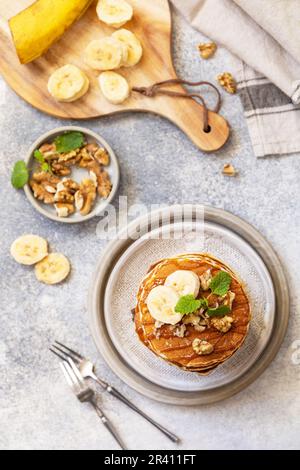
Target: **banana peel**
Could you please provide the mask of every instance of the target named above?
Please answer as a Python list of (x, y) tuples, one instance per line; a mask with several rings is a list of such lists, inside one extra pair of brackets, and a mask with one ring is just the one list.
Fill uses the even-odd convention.
[(36, 2), (10, 19), (9, 24), (16, 50), (21, 64), (26, 64), (31, 62), (43, 55), (50, 47), (53, 43), (59, 39), (69, 27), (83, 15), (94, 0), (37, 0)]

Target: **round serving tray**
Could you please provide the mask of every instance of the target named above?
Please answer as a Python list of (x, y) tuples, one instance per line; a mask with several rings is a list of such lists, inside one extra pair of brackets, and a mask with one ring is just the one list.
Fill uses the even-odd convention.
[(268, 243), (253, 227), (234, 215), (219, 209), (194, 205), (185, 207), (185, 215), (188, 211), (191, 221), (196, 221), (203, 216), (206, 223), (217, 226), (222, 230), (226, 230), (242, 238), (260, 257), (270, 274), (273, 284), (276, 300), (276, 308), (270, 338), (256, 359), (255, 363), (243, 373), (228, 380), (222, 385), (207, 387), (200, 390), (176, 390), (149, 380), (131, 366), (119, 352), (109, 334), (105, 319), (104, 299), (110, 277), (118, 262), (137, 240), (129, 235), (138, 232), (140, 237), (144, 236), (156, 227), (160, 227), (178, 220), (178, 214), (182, 214), (182, 206), (169, 207), (152, 213), (150, 219), (149, 214), (134, 221), (126, 229), (128, 237), (121, 236), (109, 243), (102, 255), (96, 270), (89, 294), (89, 314), (90, 328), (95, 342), (99, 350), (110, 367), (122, 380), (139, 392), (149, 397), (163, 402), (181, 405), (194, 405), (211, 403), (226, 398), (240, 391), (252, 382), (261, 374), (274, 358), (280, 346), (285, 334), (288, 322), (289, 312), (289, 297), (286, 279), (280, 261)]

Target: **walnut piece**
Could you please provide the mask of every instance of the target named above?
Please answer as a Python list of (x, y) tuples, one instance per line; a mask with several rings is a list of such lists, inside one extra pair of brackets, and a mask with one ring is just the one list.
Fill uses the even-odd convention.
[(33, 174), (29, 184), (33, 192), (35, 198), (47, 204), (54, 204), (54, 196), (56, 192), (57, 188), (57, 184), (58, 184), (60, 180), (54, 176), (47, 172), (41, 172)]
[(201, 57), (206, 60), (212, 57), (215, 53), (217, 49), (217, 45), (213, 42), (209, 42), (211, 43), (202, 43), (198, 45), (198, 48), (200, 52)]
[(235, 94), (237, 91), (237, 86), (236, 82), (231, 73), (226, 72), (219, 75), (218, 75), (217, 79), (219, 83), (227, 92), (231, 94)]
[(108, 173), (104, 170), (101, 167), (97, 162), (94, 162), (87, 167), (90, 169), (90, 178), (94, 180), (96, 179), (97, 181), (98, 190), (98, 194), (100, 197), (107, 198), (111, 192), (112, 188), (112, 184)]
[(226, 298), (223, 304), (224, 305), (228, 306), (230, 309), (231, 311), (233, 303), (233, 302), (236, 296), (235, 293), (229, 290), (227, 294), (226, 293)]
[(203, 291), (207, 291), (209, 289), (212, 278), (211, 269), (207, 269), (203, 274), (199, 276), (201, 287), (201, 288)]
[(198, 338), (197, 338), (193, 340), (192, 346), (194, 351), (199, 355), (207, 355), (212, 353), (214, 349), (213, 345), (205, 340), (202, 340)]
[(109, 154), (105, 148), (98, 148), (98, 150), (94, 153), (94, 157), (99, 164), (104, 166), (108, 166), (110, 162), (110, 159)]
[(214, 328), (223, 333), (225, 333), (229, 331), (231, 329), (233, 321), (234, 321), (232, 317), (228, 316), (225, 316), (221, 318), (215, 317), (211, 319), (211, 324)]
[(175, 335), (173, 336), (176, 336), (180, 338), (183, 338), (185, 334), (186, 330), (186, 326), (182, 324), (183, 325), (181, 325), (177, 327), (176, 328), (173, 334)]
[(91, 211), (95, 201), (96, 197), (96, 186), (93, 180), (89, 179), (84, 179), (81, 183), (79, 189), (75, 194), (75, 203), (76, 209), (80, 211), (81, 215), (88, 215)]
[(75, 212), (75, 209), (73, 204), (63, 203), (57, 203), (56, 202), (55, 207), (58, 217), (62, 217), (63, 218), (67, 217)]
[(222, 171), (225, 176), (234, 177), (238, 175), (238, 172), (232, 164), (225, 164)]
[(55, 161), (51, 163), (51, 169), (54, 174), (58, 176), (69, 176), (71, 173), (71, 169), (64, 164), (60, 163), (59, 163), (56, 161)]
[(92, 155), (88, 150), (88, 146), (86, 146), (82, 148), (79, 154), (79, 159), (78, 164), (80, 168), (86, 168), (95, 161)]

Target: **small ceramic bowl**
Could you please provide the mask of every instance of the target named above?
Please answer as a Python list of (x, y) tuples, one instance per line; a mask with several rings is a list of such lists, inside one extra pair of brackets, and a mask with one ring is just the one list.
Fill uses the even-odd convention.
[[(25, 194), (35, 209), (40, 213), (51, 220), (63, 223), (72, 224), (86, 221), (96, 216), (99, 216), (112, 201), (118, 189), (120, 178), (119, 164), (116, 156), (113, 150), (105, 140), (97, 134), (90, 130), (82, 127), (66, 126), (65, 127), (57, 128), (43, 135), (33, 143), (29, 151), (25, 160), (29, 168), (35, 168), (37, 165), (33, 155), (35, 150), (39, 148), (46, 142), (53, 142), (56, 137), (66, 132), (73, 131), (78, 131), (82, 133), (88, 142), (95, 142), (106, 149), (110, 156), (110, 164), (106, 169), (110, 176), (112, 183), (112, 191), (107, 199), (101, 199), (98, 195), (94, 207), (90, 214), (83, 216), (78, 212), (66, 218), (58, 217), (54, 205), (47, 205), (35, 198), (28, 183), (24, 188)], [(79, 183), (83, 178), (88, 177), (87, 170), (73, 167), (71, 176), (69, 176)]]

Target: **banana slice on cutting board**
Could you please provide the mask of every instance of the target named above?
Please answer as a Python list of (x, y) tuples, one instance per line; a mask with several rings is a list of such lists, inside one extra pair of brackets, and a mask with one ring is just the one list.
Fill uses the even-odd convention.
[(85, 51), (85, 61), (87, 65), (93, 69), (102, 71), (113, 70), (119, 68), (125, 60), (127, 63), (128, 55), (127, 57), (128, 52), (122, 43), (116, 39), (112, 37), (107, 37), (97, 40), (93, 40), (87, 47)]
[(180, 321), (183, 315), (180, 313), (175, 312), (175, 308), (178, 301), (180, 297), (176, 291), (170, 287), (161, 285), (152, 289), (148, 296), (146, 301), (148, 309), (151, 315), (154, 319), (164, 323), (174, 325)]
[(68, 64), (56, 70), (50, 77), (48, 83), (48, 90), (51, 95), (58, 101), (65, 102), (72, 102), (79, 99), (86, 94), (89, 88), (89, 80), (85, 73), (76, 66)]
[(34, 265), (40, 261), (48, 255), (48, 244), (46, 240), (38, 236), (28, 234), (30, 235), (25, 235), (15, 240), (11, 247), (10, 251), (12, 256), (18, 264), (29, 265)]
[(106, 24), (115, 28), (119, 28), (132, 19), (133, 15), (133, 8), (129, 3), (124, 0), (99, 0), (96, 11), (99, 19)]
[(49, 285), (57, 284), (63, 281), (69, 274), (71, 269), (69, 260), (63, 255), (59, 253), (51, 253), (45, 258), (41, 261), (35, 266), (35, 271), (36, 277), (39, 281)]
[(171, 274), (167, 277), (164, 285), (173, 289), (177, 292), (179, 296), (193, 295), (196, 298), (199, 292), (200, 286), (200, 280), (197, 274), (192, 271), (184, 270), (177, 270)]
[(99, 85), (102, 92), (105, 98), (110, 102), (114, 104), (120, 104), (124, 102), (128, 98), (130, 94), (130, 89), (129, 85), (127, 81), (124, 77), (119, 74), (115, 72), (103, 72), (99, 77)]
[(141, 60), (143, 53), (143, 49), (142, 45), (140, 41), (135, 34), (130, 31), (126, 29), (120, 29), (112, 34), (112, 37), (116, 39), (127, 46), (128, 52), (127, 60), (123, 61), (123, 65), (127, 67), (131, 67), (136, 65)]

